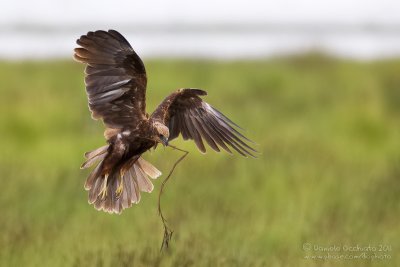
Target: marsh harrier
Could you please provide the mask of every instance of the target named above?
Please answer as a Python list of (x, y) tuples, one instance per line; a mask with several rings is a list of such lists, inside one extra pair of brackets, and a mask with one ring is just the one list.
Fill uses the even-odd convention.
[(184, 140), (194, 140), (199, 150), (204, 153), (206, 149), (203, 140), (214, 150), (219, 152), (221, 147), (230, 154), (232, 149), (244, 156), (253, 156), (253, 152), (257, 152), (247, 143), (251, 141), (241, 134), (237, 125), (215, 108), (203, 101), (201, 97), (206, 95), (205, 91), (199, 89), (185, 88), (177, 90), (165, 98), (151, 115), (146, 113), (146, 88), (147, 80), (145, 67), (142, 61), (125, 38), (115, 30), (103, 31), (99, 30), (82, 35), (76, 42), (81, 47), (75, 48), (74, 59), (86, 65), (85, 74), (85, 83), (89, 106), (93, 119), (102, 119), (106, 127), (104, 134), (108, 144), (95, 150), (85, 153), (86, 160), (80, 168), (86, 168), (98, 163), (86, 180), (85, 189), (89, 191), (89, 203), (94, 205), (96, 209), (112, 213), (121, 213), (123, 209), (127, 208), (140, 201), (140, 191), (150, 192), (154, 189), (149, 177), (154, 179), (161, 175), (160, 171), (142, 158), (142, 154), (160, 143), (168, 147), (168, 142), (176, 138), (181, 134)]

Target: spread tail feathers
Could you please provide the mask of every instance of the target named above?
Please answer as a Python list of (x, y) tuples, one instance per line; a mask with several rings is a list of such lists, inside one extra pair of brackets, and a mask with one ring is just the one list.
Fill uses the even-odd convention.
[(147, 192), (152, 192), (154, 186), (148, 177), (155, 179), (161, 175), (161, 172), (148, 162), (138, 156), (133, 158), (119, 168), (115, 169), (112, 173), (106, 174), (102, 174), (103, 161), (107, 154), (108, 145), (85, 154), (87, 161), (83, 164), (81, 168), (88, 168), (98, 161), (97, 165), (88, 177), (85, 184), (85, 188), (89, 193), (89, 203), (94, 205), (97, 210), (103, 210), (109, 213), (121, 213), (123, 209), (131, 207), (133, 203), (138, 203), (140, 200), (140, 191)]

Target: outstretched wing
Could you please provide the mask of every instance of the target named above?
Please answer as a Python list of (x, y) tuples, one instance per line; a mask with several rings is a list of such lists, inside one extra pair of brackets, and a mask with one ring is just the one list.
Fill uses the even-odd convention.
[(93, 119), (102, 119), (107, 127), (117, 129), (126, 127), (128, 125), (135, 125), (145, 117), (145, 96), (147, 79), (144, 64), (128, 42), (121, 34), (114, 30), (102, 31), (89, 32), (78, 39), (76, 43), (82, 47), (75, 48), (74, 58), (78, 61), (87, 64), (85, 71), (85, 82), (89, 105)]
[(200, 151), (204, 153), (206, 149), (203, 142), (203, 138), (207, 142), (212, 149), (216, 151), (220, 151), (220, 147), (230, 153), (232, 148), (244, 156), (250, 156), (255, 157), (251, 152), (258, 152), (247, 143), (252, 141), (247, 138), (238, 131), (238, 126), (224, 115), (204, 101), (199, 97), (208, 94), (204, 91), (199, 89), (180, 89), (166, 98), (158, 107), (150, 117), (154, 120), (159, 121), (168, 126), (170, 133), (169, 140), (176, 139), (181, 133), (184, 140), (190, 139), (194, 140)]

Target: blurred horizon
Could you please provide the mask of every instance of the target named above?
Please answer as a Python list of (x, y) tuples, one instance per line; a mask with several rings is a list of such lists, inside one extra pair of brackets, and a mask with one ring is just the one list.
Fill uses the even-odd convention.
[(276, 56), (306, 53), (312, 51), (316, 51), (339, 57), (361, 60), (371, 60), (394, 57), (400, 57), (400, 20), (397, 15), (400, 8), (400, 3), (393, 1), (332, 1), (322, 3), (310, 0), (274, 2), (246, 1), (246, 3), (223, 1), (213, 2), (206, 0), (201, 3), (189, 3), (179, 0), (170, 1), (166, 3), (160, 0), (137, 3), (126, 1), (116, 1), (111, 5), (104, 2), (86, 1), (58, 1), (42, 0), (33, 2), (27, 1), (7, 3), (0, 12), (0, 35), (4, 41), (0, 43), (0, 59), (13, 60), (63, 58), (70, 58), (77, 38), (88, 31), (114, 29), (119, 31), (126, 37), (138, 54), (146, 58), (174, 58), (243, 59), (270, 58)]
[(238, 24), (230, 23), (208, 24), (177, 24), (138, 24), (134, 25), (122, 24), (108, 27), (104, 24), (97, 24), (58, 26), (53, 26), (46, 24), (17, 24), (10, 26), (0, 26), (0, 34), (8, 41), (0, 43), (0, 59), (29, 59), (70, 58), (75, 44), (75, 40), (86, 31), (116, 29), (122, 33), (141, 56), (153, 58), (174, 58), (244, 59), (267, 58), (276, 56), (306, 53), (316, 51), (338, 57), (362, 60), (371, 60), (392, 57), (400, 57), (400, 24), (342, 24), (274, 23), (258, 23)]

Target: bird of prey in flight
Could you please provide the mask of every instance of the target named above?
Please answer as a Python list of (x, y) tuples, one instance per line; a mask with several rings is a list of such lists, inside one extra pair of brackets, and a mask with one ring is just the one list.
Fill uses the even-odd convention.
[(89, 193), (88, 200), (97, 210), (101, 210), (111, 213), (121, 213), (123, 209), (127, 208), (140, 201), (140, 191), (149, 192), (153, 191), (153, 185), (149, 178), (154, 179), (161, 175), (160, 171), (142, 158), (143, 153), (156, 147), (158, 143), (168, 146), (168, 142), (182, 135), (184, 140), (193, 140), (200, 151), (204, 153), (206, 149), (204, 141), (215, 151), (223, 149), (229, 153), (234, 150), (244, 156), (252, 156), (255, 151), (249, 144), (250, 140), (241, 134), (238, 126), (219, 111), (200, 98), (206, 95), (205, 91), (199, 89), (187, 88), (178, 89), (165, 98), (151, 115), (146, 113), (146, 90), (147, 78), (144, 64), (128, 42), (120, 33), (114, 30), (104, 31), (99, 30), (82, 35), (76, 42), (81, 47), (75, 48), (74, 59), (86, 65), (85, 72), (85, 83), (89, 106), (93, 119), (102, 119), (106, 127), (104, 134), (107, 141), (106, 145), (85, 154), (86, 159), (81, 168), (87, 168), (93, 165), (97, 164), (85, 182), (85, 188)]

